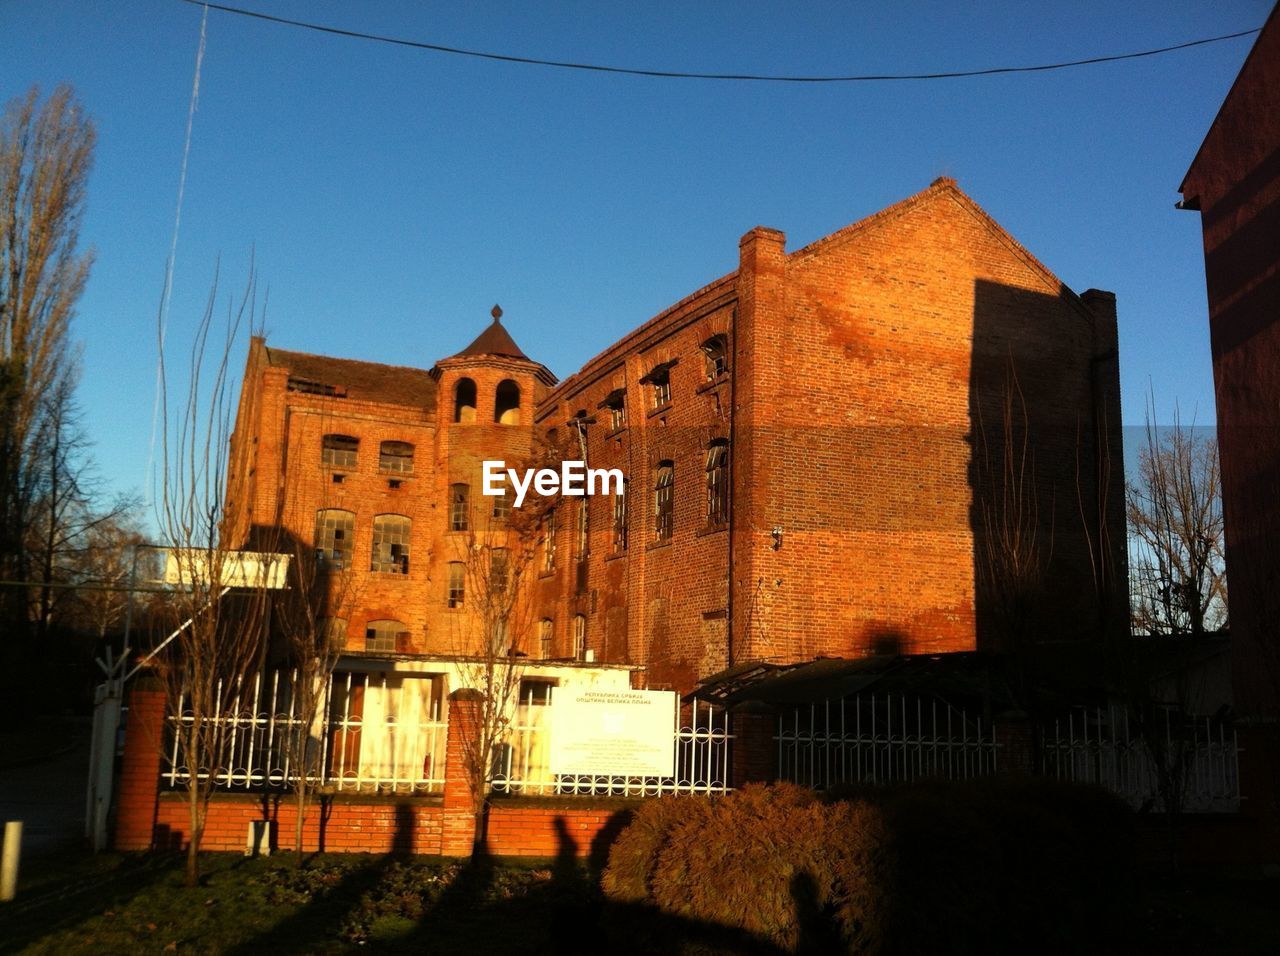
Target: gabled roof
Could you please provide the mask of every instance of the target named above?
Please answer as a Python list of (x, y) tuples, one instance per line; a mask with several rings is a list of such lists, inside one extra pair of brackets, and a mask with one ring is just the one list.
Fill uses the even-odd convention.
[(436, 383), (426, 370), (317, 355), (265, 347), (268, 365), (289, 369), (290, 390), (354, 400), (375, 402), (420, 408), (431, 414), (436, 406)]

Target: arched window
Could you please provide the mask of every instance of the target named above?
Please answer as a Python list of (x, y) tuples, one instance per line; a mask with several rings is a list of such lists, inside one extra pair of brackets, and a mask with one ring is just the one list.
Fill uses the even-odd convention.
[(626, 496), (627, 482), (624, 478), (621, 489), (613, 496), (612, 511), (613, 549), (615, 553), (621, 553), (627, 551), (627, 500)]
[(327, 466), (341, 468), (352, 468), (356, 467), (359, 441), (356, 437), (339, 434), (328, 434), (323, 436), (322, 443), (322, 464)]
[(407, 574), (409, 570), (409, 560), (411, 521), (408, 517), (392, 514), (385, 514), (374, 517), (371, 571), (376, 572), (399, 574)]
[(723, 335), (716, 335), (701, 344), (701, 348), (705, 361), (705, 373), (708, 381), (714, 381), (727, 374), (728, 370), (728, 357), (727, 338)]
[(659, 541), (666, 541), (672, 538), (674, 515), (674, 463), (668, 460), (660, 462), (656, 468), (654, 486), (654, 538)]
[(506, 425), (518, 425), (520, 421), (520, 388), (515, 381), (508, 379), (499, 383), (495, 394), (494, 421)]
[(459, 379), (455, 387), (454, 422), (465, 423), (474, 422), (476, 417), (477, 391), (475, 382), (471, 378), (464, 377)]
[(406, 626), (401, 621), (385, 619), (371, 621), (366, 625), (365, 638), (365, 650), (371, 652), (394, 653), (400, 650), (400, 645), (406, 643), (410, 635)]
[(465, 483), (454, 483), (450, 488), (449, 531), (466, 531), (469, 527), (469, 486)]
[(728, 520), (729, 501), (727, 441), (718, 438), (709, 444), (706, 460), (706, 485), (707, 519), (709, 525), (722, 525)]
[(317, 563), (320, 568), (342, 569), (350, 566), (353, 542), (354, 513), (339, 509), (319, 509), (316, 514), (316, 527), (314, 543)]
[(542, 660), (552, 659), (554, 651), (554, 628), (553, 621), (549, 618), (544, 618), (540, 623), (539, 633), (540, 647), (540, 656)]
[(413, 473), (414, 467), (414, 447), (411, 443), (400, 441), (383, 441), (380, 446), (379, 461), (379, 467), (381, 471), (408, 475)]
[(463, 562), (450, 562), (448, 566), (447, 597), (447, 607), (452, 608), (459, 608), (464, 605), (465, 593), (465, 566)]
[(585, 659), (586, 645), (586, 616), (579, 614), (573, 618), (573, 658), (580, 661)]

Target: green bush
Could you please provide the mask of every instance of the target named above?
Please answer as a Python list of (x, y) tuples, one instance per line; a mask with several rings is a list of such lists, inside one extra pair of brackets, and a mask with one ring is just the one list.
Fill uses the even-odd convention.
[(995, 780), (963, 783), (926, 782), (900, 787), (843, 791), (820, 800), (809, 791), (791, 785), (749, 786), (720, 800), (655, 800), (644, 806), (616, 843), (603, 882), (606, 895), (621, 902), (645, 902), (676, 918), (744, 931), (760, 941), (792, 950), (898, 953), (929, 951), (984, 952), (1023, 949), (1052, 952), (1094, 947), (1125, 913), (1133, 846), (1133, 816), (1119, 800), (1095, 789), (1048, 782)]

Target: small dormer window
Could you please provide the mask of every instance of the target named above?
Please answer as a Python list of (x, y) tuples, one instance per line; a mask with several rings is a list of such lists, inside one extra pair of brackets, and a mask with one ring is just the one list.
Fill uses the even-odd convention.
[(705, 361), (705, 373), (708, 381), (715, 381), (726, 375), (728, 371), (728, 357), (727, 340), (724, 335), (716, 335), (704, 342), (701, 346)]

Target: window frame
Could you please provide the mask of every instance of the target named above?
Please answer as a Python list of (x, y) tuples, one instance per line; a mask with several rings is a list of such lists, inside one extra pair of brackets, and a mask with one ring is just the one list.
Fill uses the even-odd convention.
[(449, 506), (448, 531), (453, 532), (467, 532), (470, 528), (470, 485), (464, 481), (450, 484), (449, 499)]
[[(374, 517), (371, 547), (370, 573), (408, 575), (410, 566), (412, 519), (405, 515), (394, 513), (383, 513)], [(386, 527), (393, 519), (398, 527), (390, 528)], [(387, 537), (404, 539), (388, 541)]]
[[(318, 568), (325, 570), (342, 570), (350, 568), (353, 560), (355, 513), (346, 509), (336, 508), (322, 508), (316, 510), (316, 526), (313, 541), (313, 548)], [(347, 516), (348, 520), (344, 526), (337, 524), (331, 529), (324, 527), (331, 515)], [(347, 545), (344, 549), (336, 546), (338, 540), (345, 541)], [(325, 531), (333, 531), (333, 536), (326, 539)]]
[(712, 527), (721, 527), (728, 522), (730, 503), (728, 443), (726, 439), (716, 439), (709, 443), (707, 450), (705, 471), (706, 491), (706, 517), (708, 525)]
[[(394, 474), (404, 476), (411, 476), (414, 472), (415, 447), (413, 443), (400, 440), (387, 440), (381, 442), (379, 446), (379, 471), (385, 474)], [(403, 453), (406, 448), (408, 453)]]
[(322, 467), (351, 470), (358, 468), (358, 459), (360, 439), (356, 436), (339, 433), (330, 433), (322, 435), (321, 460)]
[(674, 464), (673, 460), (664, 460), (659, 462), (655, 468), (653, 499), (653, 532), (655, 542), (666, 542), (672, 540), (674, 532), (674, 489), (675, 485)]
[(446, 603), (448, 608), (455, 609), (464, 607), (466, 599), (466, 568), (464, 563), (459, 561), (448, 562), (446, 584)]

